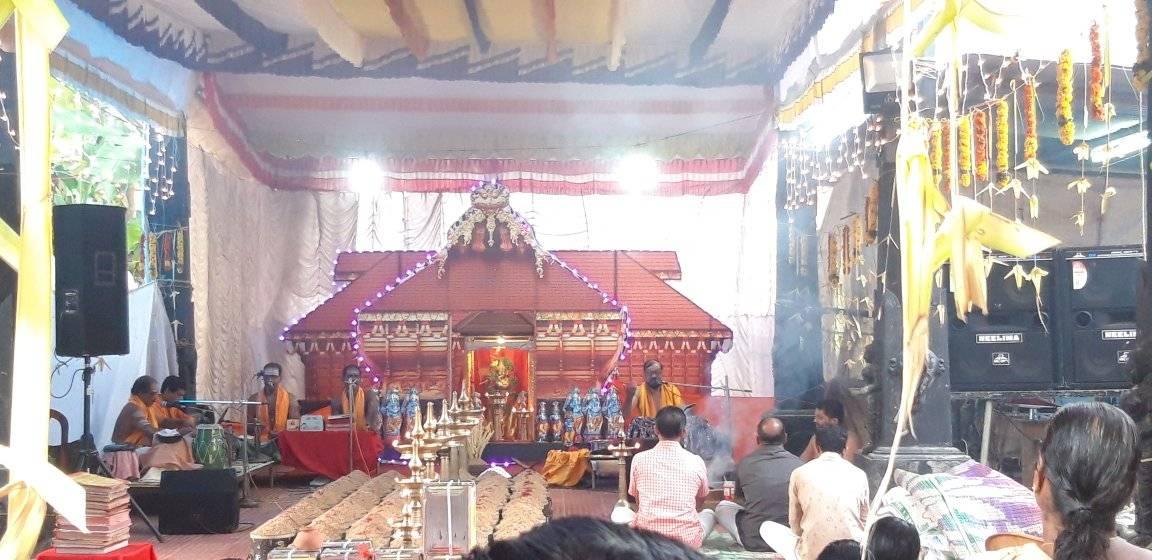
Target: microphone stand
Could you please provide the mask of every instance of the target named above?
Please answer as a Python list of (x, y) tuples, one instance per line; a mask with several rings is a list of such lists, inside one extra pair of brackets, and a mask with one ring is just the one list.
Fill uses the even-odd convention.
[(249, 497), (250, 483), (248, 439), (248, 424), (247, 405), (263, 405), (258, 401), (247, 401), (243, 400), (237, 401), (193, 400), (180, 400), (180, 404), (198, 404), (234, 406), (239, 405), (244, 407), (242, 418), (241, 458), (242, 462), (242, 478), (240, 508), (256, 508), (258, 503)]
[(349, 378), (345, 381), (346, 385), (345, 389), (348, 408), (347, 413), (349, 417), (349, 436), (348, 440), (349, 460), (349, 468), (348, 473), (350, 474), (355, 470), (354, 445), (357, 427), (355, 422), (356, 406), (355, 400), (356, 390), (358, 384), (356, 379)]

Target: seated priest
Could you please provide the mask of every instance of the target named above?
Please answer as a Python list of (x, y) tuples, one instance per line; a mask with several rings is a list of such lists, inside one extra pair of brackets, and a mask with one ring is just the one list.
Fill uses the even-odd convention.
[(170, 375), (161, 383), (159, 399), (156, 399), (152, 406), (160, 428), (165, 429), (176, 429), (182, 436), (191, 433), (195, 427), (198, 421), (197, 417), (187, 412), (185, 408), (180, 402), (184, 397), (187, 385), (183, 378), (175, 375)]
[(282, 365), (273, 362), (265, 365), (260, 374), (263, 384), (262, 389), (248, 399), (262, 404), (249, 407), (248, 412), (250, 431), (252, 435), (259, 435), (259, 440), (266, 441), (275, 438), (278, 434), (286, 429), (288, 419), (299, 419), (299, 406), (296, 398), (281, 385)]
[(148, 376), (141, 376), (134, 381), (130, 390), (130, 397), (119, 413), (116, 421), (111, 439), (114, 444), (142, 448), (146, 448), (152, 446), (154, 434), (160, 429), (160, 425), (155, 406), (158, 393), (156, 380)]
[(658, 360), (647, 360), (643, 366), (645, 382), (634, 388), (630, 399), (629, 414), (633, 419), (633, 424), (629, 431), (633, 437), (650, 440), (656, 440), (655, 428), (653, 419), (658, 411), (667, 406), (683, 407), (684, 403), (680, 390), (673, 384), (664, 382), (662, 378), (663, 366)]
[(353, 416), (354, 430), (368, 430), (379, 432), (381, 425), (379, 399), (374, 391), (365, 391), (361, 385), (361, 370), (357, 364), (347, 365), (343, 370), (344, 390), (341, 397), (338, 410), (343, 414), (349, 414)]

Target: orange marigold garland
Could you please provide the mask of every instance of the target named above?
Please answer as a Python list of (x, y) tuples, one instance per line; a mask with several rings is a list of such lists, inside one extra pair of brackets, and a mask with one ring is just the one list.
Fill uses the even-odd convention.
[(971, 117), (966, 115), (957, 120), (958, 127), (957, 132), (957, 152), (959, 171), (959, 182), (962, 187), (970, 187), (972, 183), (971, 171), (972, 163), (971, 157), (972, 139), (972, 124)]
[(941, 135), (942, 157), (942, 165), (940, 179), (940, 191), (946, 195), (950, 194), (951, 186), (951, 170), (954, 164), (952, 160), (951, 141), (951, 124), (950, 119), (941, 119)]
[(1010, 136), (1009, 111), (1008, 104), (1003, 98), (993, 104), (996, 120), (996, 126), (994, 131), (996, 140), (996, 152), (997, 184), (1001, 187), (1007, 186), (1011, 180), (1012, 176), (1010, 169)]
[(1089, 107), (1089, 112), (1092, 118), (1097, 121), (1102, 121), (1106, 119), (1103, 55), (1100, 30), (1096, 22), (1091, 27), (1089, 37), (1092, 57), (1090, 69), (1088, 93)]
[(975, 178), (978, 183), (983, 183), (989, 181), (989, 176), (987, 124), (987, 114), (982, 110), (978, 110), (973, 113), (972, 118), (975, 152), (974, 156), (975, 160)]
[(942, 127), (939, 121), (932, 121), (930, 125), (929, 153), (930, 159), (930, 164), (934, 177), (936, 185), (940, 185), (941, 181), (943, 161)]
[(1056, 115), (1059, 128), (1059, 137), (1062, 144), (1067, 146), (1072, 144), (1075, 139), (1075, 120), (1073, 114), (1073, 91), (1074, 83), (1073, 64), (1071, 51), (1066, 49), (1060, 54), (1057, 76), (1057, 102)]
[(1036, 85), (1035, 78), (1031, 76), (1025, 76), (1022, 91), (1022, 100), (1025, 129), (1023, 152), (1024, 161), (1015, 168), (1018, 169), (1025, 169), (1027, 178), (1031, 180), (1037, 179), (1041, 173), (1048, 174), (1047, 170), (1038, 159), (1038, 132), (1036, 104)]

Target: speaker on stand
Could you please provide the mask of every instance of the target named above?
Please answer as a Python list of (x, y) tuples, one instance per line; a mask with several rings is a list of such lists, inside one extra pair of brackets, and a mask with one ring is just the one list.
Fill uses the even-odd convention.
[[(1050, 310), (1053, 303), (1051, 282), (1041, 282), (1039, 295), (1042, 306), (1038, 311), (1036, 286), (1027, 280), (1018, 288), (1015, 278), (1007, 275), (1018, 263), (1028, 272), (1034, 266), (1046, 270), (1051, 278), (1054, 265), (1051, 254), (1024, 259), (1002, 256), (995, 257), (1002, 265), (994, 265), (988, 277), (988, 315), (976, 310), (968, 314), (966, 322), (958, 320), (953, 299), (948, 297), (949, 347), (952, 389), (960, 391), (1034, 390), (1051, 389), (1057, 382), (1054, 324)], [(949, 269), (943, 268), (946, 279)]]
[(1100, 247), (1084, 249), (1067, 249), (1060, 251), (1058, 273), (1055, 283), (1064, 327), (1059, 345), (1061, 361), (1065, 367), (1065, 385), (1079, 389), (1123, 389), (1131, 386), (1128, 364), (1136, 336), (1135, 310), (1141, 278), (1140, 270), (1143, 254), (1139, 247)]

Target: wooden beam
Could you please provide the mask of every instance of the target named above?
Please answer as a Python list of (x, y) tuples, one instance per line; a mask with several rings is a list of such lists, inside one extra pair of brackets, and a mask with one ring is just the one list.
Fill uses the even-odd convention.
[(731, 0), (715, 0), (700, 30), (690, 46), (689, 55), (691, 62), (697, 62), (702, 61), (711, 46), (717, 38), (730, 9)]
[(394, 22), (400, 30), (409, 51), (419, 60), (423, 60), (429, 52), (429, 38), (425, 32), (416, 20), (416, 14), (409, 10), (405, 0), (385, 0), (392, 18)]
[(14, 270), (19, 272), (20, 250), (20, 239), (18, 234), (2, 219), (0, 219), (0, 259), (7, 263)]
[(535, 12), (538, 30), (546, 45), (546, 60), (550, 63), (554, 63), (557, 59), (557, 40), (556, 7), (555, 0), (537, 0), (537, 8)]
[(365, 39), (359, 32), (348, 24), (328, 0), (297, 0), (298, 12), (303, 15), (306, 22), (314, 28), (322, 40), (335, 52), (342, 58), (357, 67), (362, 66), (366, 57), (367, 48)]
[(624, 21), (626, 18), (626, 0), (612, 0), (611, 10), (610, 14), (611, 40), (608, 67), (609, 71), (614, 71), (618, 69), (620, 65), (622, 57), (622, 53), (626, 40), (624, 29)]

